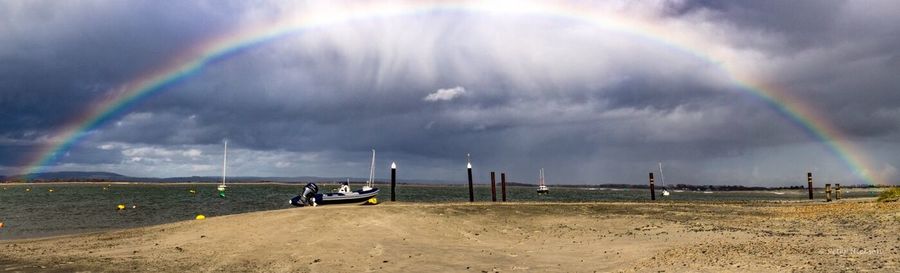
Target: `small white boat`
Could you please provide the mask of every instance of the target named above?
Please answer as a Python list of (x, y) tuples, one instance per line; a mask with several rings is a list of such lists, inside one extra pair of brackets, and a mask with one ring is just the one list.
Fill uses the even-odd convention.
[(544, 176), (544, 172), (543, 167), (540, 171), (539, 176), (539, 185), (537, 191), (538, 194), (547, 194), (549, 193), (549, 189), (545, 184)]

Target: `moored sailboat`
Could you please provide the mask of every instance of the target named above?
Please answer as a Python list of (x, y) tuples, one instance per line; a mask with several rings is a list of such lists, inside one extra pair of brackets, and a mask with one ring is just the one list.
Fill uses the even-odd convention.
[(662, 195), (662, 196), (666, 197), (670, 195), (670, 192), (667, 190), (665, 182), (663, 173), (662, 166), (661, 162), (658, 163), (660, 174), (660, 180), (663, 188)]
[(219, 197), (225, 198), (225, 192), (227, 187), (225, 183), (226, 181), (227, 159), (227, 139), (224, 143), (223, 161), (222, 178), (222, 182), (217, 188)]
[(544, 170), (545, 169), (541, 168), (539, 174), (539, 185), (537, 191), (538, 194), (547, 194), (549, 193), (549, 189), (545, 184)]

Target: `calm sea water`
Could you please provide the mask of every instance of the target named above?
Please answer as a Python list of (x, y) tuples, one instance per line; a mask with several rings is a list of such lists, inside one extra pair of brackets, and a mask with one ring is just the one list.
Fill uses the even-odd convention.
[[(9, 239), (37, 237), (152, 225), (193, 219), (199, 213), (208, 217), (256, 211), (294, 208), (288, 204), (288, 200), (299, 192), (303, 185), (263, 184), (237, 184), (229, 186), (226, 198), (217, 197), (216, 185), (206, 184), (54, 184), (31, 184), (27, 185), (0, 185), (0, 220), (4, 225), (0, 230), (0, 239)], [(537, 195), (532, 187), (508, 187), (508, 201), (539, 201), (571, 202), (594, 201), (641, 201), (649, 199), (649, 191), (645, 189), (553, 188), (549, 195)], [(663, 202), (701, 200), (722, 201), (785, 200), (805, 200), (806, 190), (785, 190), (778, 194), (763, 191), (719, 192), (710, 193), (690, 192), (673, 193), (669, 198), (657, 198)], [(397, 185), (397, 200), (404, 202), (468, 202), (468, 189), (465, 185), (453, 186), (444, 185), (430, 186)], [(878, 192), (873, 190), (851, 189), (845, 191), (845, 197), (875, 197)], [(490, 186), (475, 186), (476, 201), (490, 201)], [(383, 187), (378, 199), (383, 202), (389, 200), (390, 194), (389, 188)], [(338, 185), (320, 185), (321, 190), (329, 191)], [(125, 204), (128, 208), (122, 211), (116, 210), (117, 204)], [(816, 197), (820, 199), (823, 194), (817, 189)]]

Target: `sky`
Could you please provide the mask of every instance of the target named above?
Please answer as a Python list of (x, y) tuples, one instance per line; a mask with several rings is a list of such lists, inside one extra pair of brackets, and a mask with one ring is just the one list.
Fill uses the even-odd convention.
[[(143, 177), (207, 176), (220, 175), (224, 140), (229, 142), (229, 176), (288, 176), (367, 177), (371, 149), (377, 149), (376, 177), (388, 177), (390, 162), (396, 161), (402, 179), (465, 181), (466, 153), (471, 155), (477, 182), (486, 182), (490, 171), (506, 172), (512, 181), (536, 183), (539, 169), (544, 167), (548, 184), (642, 183), (662, 162), (666, 183), (781, 186), (804, 185), (806, 171), (814, 171), (817, 181), (851, 184), (866, 183), (865, 176), (890, 185), (900, 181), (900, 1), (642, 1), (562, 2), (595, 17), (614, 16), (665, 30), (655, 34), (626, 31), (559, 14), (512, 12), (525, 1), (481, 12), (461, 8), (340, 20), (261, 41), (227, 54), (90, 128), (85, 136), (40, 170), (45, 171), (104, 171)], [(341, 11), (411, 3), (407, 1), (0, 1), (0, 174), (19, 174), (44, 150), (65, 140), (65, 128), (143, 76), (190, 57), (192, 51), (218, 39), (292, 17), (325, 16)], [(824, 141), (740, 83), (741, 78), (779, 87), (770, 91), (794, 98), (840, 134), (837, 145), (856, 147), (850, 154), (865, 163), (858, 167), (848, 165)], [(465, 7), (473, 1), (438, 1)]]

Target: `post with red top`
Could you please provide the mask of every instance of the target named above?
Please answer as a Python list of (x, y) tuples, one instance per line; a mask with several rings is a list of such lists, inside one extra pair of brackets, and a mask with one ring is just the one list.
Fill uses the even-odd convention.
[(395, 162), (392, 162), (391, 167), (391, 200), (392, 202), (396, 201), (395, 196), (396, 176), (396, 167), (397, 169)]
[(506, 186), (506, 177), (505, 173), (501, 173), (501, 186), (502, 198), (502, 202), (506, 202), (507, 201)]
[(649, 183), (651, 196), (651, 200), (656, 200), (655, 195), (654, 174), (653, 176), (653, 173), (651, 171), (649, 174)]
[(808, 197), (811, 201), (813, 198), (813, 186), (812, 173), (810, 172), (807, 173), (807, 177), (808, 185), (807, 184), (808, 192)]
[(491, 190), (492, 202), (496, 202), (497, 201), (496, 194), (496, 187), (495, 176), (495, 172), (492, 172), (490, 173), (491, 177)]

